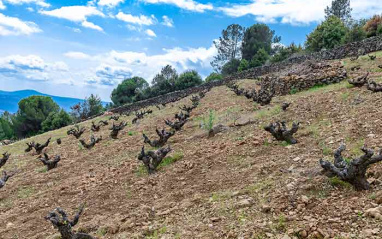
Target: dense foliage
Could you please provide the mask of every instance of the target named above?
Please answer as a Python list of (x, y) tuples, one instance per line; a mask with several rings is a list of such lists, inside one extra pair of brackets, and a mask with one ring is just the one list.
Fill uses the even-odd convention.
[(226, 76), (237, 72), (238, 70), (239, 64), (240, 66), (241, 61), (237, 59), (232, 59), (224, 65), (221, 72), (223, 76)]
[(308, 51), (319, 51), (322, 49), (331, 49), (335, 47), (343, 44), (347, 32), (347, 28), (341, 20), (341, 19), (335, 16), (331, 16), (320, 24), (313, 32), (308, 35), (307, 40), (305, 44)]
[(220, 74), (215, 72), (212, 72), (207, 78), (206, 76), (205, 82), (209, 82), (222, 80), (223, 78), (224, 77)]
[(104, 110), (101, 99), (96, 95), (91, 94), (90, 97), (85, 98), (85, 100), (81, 103), (79, 103), (71, 107), (71, 115), (75, 122), (89, 118), (101, 114)]
[(69, 114), (62, 109), (58, 112), (51, 112), (46, 119), (42, 123), (42, 131), (45, 132), (61, 128), (66, 126), (72, 123), (72, 119)]
[(117, 88), (113, 90), (111, 95), (111, 99), (114, 104), (118, 106), (121, 105), (134, 102), (142, 98), (142, 92), (149, 86), (146, 80), (140, 77), (134, 77), (125, 80), (117, 86)]
[(255, 24), (246, 30), (243, 38), (242, 47), (242, 58), (248, 60), (246, 61), (251, 61), (253, 57), (257, 54), (259, 50), (264, 49), (268, 54), (272, 54), (272, 43), (276, 43), (280, 42), (281, 38), (276, 36), (274, 31), (270, 29), (267, 25), (263, 24)]
[(42, 96), (30, 96), (30, 97), (23, 99), (19, 102), (19, 109), (16, 114), (12, 121), (15, 129), (16, 135), (19, 137), (31, 136), (36, 134), (42, 131), (42, 124), (48, 117), (52, 112), (58, 113), (60, 109), (58, 105), (50, 97)]
[(364, 26), (364, 30), (366, 33), (368, 37), (374, 37), (372, 36), (382, 35), (382, 15), (374, 15), (369, 21), (368, 20)]

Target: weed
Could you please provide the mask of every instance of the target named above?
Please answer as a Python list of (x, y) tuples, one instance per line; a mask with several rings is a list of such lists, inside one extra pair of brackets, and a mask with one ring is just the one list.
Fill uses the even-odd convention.
[(98, 236), (103, 236), (107, 234), (107, 228), (105, 227), (102, 227), (98, 228), (98, 229), (96, 233)]
[(370, 199), (375, 200), (376, 199), (376, 195), (377, 194), (373, 193), (369, 196)]
[(337, 187), (348, 189), (352, 188), (352, 185), (349, 183), (342, 180), (337, 177), (331, 177), (333, 178), (329, 178), (329, 182), (332, 186)]
[(135, 132), (129, 131), (128, 134), (130, 136), (132, 136), (136, 133)]
[(277, 225), (276, 225), (275, 229), (280, 232), (285, 232), (286, 230), (286, 219), (284, 215), (280, 215), (278, 219)]
[(279, 114), (282, 112), (281, 106), (278, 105), (273, 107), (260, 110), (256, 112), (255, 118), (258, 119), (262, 119), (267, 118), (278, 115)]
[(280, 144), (281, 146), (286, 147), (290, 145), (291, 145), (291, 144), (285, 141), (282, 141)]
[(19, 189), (17, 193), (17, 197), (21, 199), (29, 198), (30, 196), (34, 194), (34, 188), (29, 186), (24, 186), (23, 188)]
[(35, 171), (38, 173), (45, 173), (49, 170), (46, 169), (48, 168), (44, 166), (43, 167), (37, 168)]
[(320, 145), (321, 146), (323, 155), (328, 156), (332, 155), (332, 150), (323, 142), (321, 142)]
[(292, 88), (289, 93), (290, 94), (292, 95), (298, 93), (298, 90), (296, 88)]
[(181, 153), (175, 153), (171, 156), (169, 156), (163, 159), (161, 163), (158, 167), (158, 170), (171, 164), (174, 163), (179, 160), (183, 158), (185, 156)]
[(343, 101), (347, 101), (350, 95), (350, 93), (348, 92), (344, 93), (343, 94), (342, 92), (341, 97)]
[(163, 227), (158, 229), (146, 235), (146, 238), (149, 239), (158, 239), (162, 237), (160, 237), (163, 233), (164, 235), (167, 231), (167, 227), (165, 226)]

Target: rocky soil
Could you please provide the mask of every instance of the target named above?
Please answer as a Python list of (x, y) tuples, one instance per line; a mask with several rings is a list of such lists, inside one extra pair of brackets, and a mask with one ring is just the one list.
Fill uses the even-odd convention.
[[(173, 150), (170, 156), (178, 161), (160, 168), (158, 173), (148, 176), (136, 158), (143, 144), (142, 131), (151, 138), (155, 136), (155, 128), (165, 127), (164, 120), (173, 118), (183, 104), (192, 104), (189, 97), (159, 110), (153, 106), (153, 114), (148, 115), (136, 125), (131, 124), (132, 116), (119, 118), (129, 123), (116, 140), (110, 138), (107, 125), (94, 135), (104, 138), (91, 150), (83, 149), (74, 137), (65, 135), (68, 127), (33, 138), (38, 142), (42, 142), (52, 135), (52, 143), (47, 150), (48, 155), (60, 154), (62, 159), (56, 168), (47, 172), (34, 154), (23, 152), (26, 140), (0, 147), (0, 153), (7, 151), (13, 154), (3, 169), (19, 171), (0, 191), (0, 238), (57, 238), (57, 231), (44, 218), (53, 208), (62, 207), (72, 216), (80, 204), (85, 203), (85, 212), (75, 230), (89, 233), (98, 238), (324, 238), (382, 238), (382, 164), (373, 165), (368, 171), (368, 177), (372, 187), (369, 191), (355, 192), (349, 184), (322, 175), (318, 162), (320, 158), (332, 159), (332, 152), (344, 141), (348, 150), (343, 154), (350, 158), (361, 155), (360, 149), (365, 143), (369, 148), (382, 148), (382, 93), (373, 93), (364, 88), (353, 88), (346, 82), (313, 89), (291, 95), (276, 97), (270, 105), (262, 107), (243, 97), (238, 97), (225, 86), (213, 88), (191, 114), (191, 120), (168, 141)], [(289, 126), (294, 122), (301, 122), (300, 130), (295, 134), (298, 144), (290, 145), (275, 141), (262, 127), (275, 120), (285, 120)], [(215, 125), (222, 124), (225, 128), (210, 139), (205, 125), (212, 118)], [(89, 140), (91, 122), (84, 122), (87, 129), (82, 138)], [(283, 102), (290, 102), (291, 106), (285, 112), (280, 109)], [(247, 80), (239, 83), (250, 88), (256, 81)], [(374, 70), (371, 77), (378, 79), (381, 75), (380, 71)], [(54, 139), (62, 137), (62, 145), (57, 145)], [(366, 69), (362, 69), (358, 72), (351, 72), (350, 76), (363, 73)], [(354, 64), (344, 60), (345, 67)]]

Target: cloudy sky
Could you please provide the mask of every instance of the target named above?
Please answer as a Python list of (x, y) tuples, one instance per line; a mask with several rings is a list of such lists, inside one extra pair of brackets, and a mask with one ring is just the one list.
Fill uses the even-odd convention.
[[(171, 64), (180, 72), (189, 69), (197, 69), (204, 78), (212, 71), (209, 63), (216, 52), (211, 41), (219, 37), (221, 30), (230, 24), (237, 23), (247, 27), (257, 22), (268, 23), (282, 38), (282, 43), (303, 43), (307, 34), (324, 18), (324, 9), (332, 0), (165, 0), (0, 0), (0, 89), (9, 91), (25, 89), (33, 89), (53, 95), (83, 98), (93, 93), (100, 95), (103, 100), (108, 100), (112, 89), (125, 78), (133, 76), (141, 76), (150, 82), (153, 76), (166, 64)], [(351, 0), (354, 18), (368, 17), (382, 12), (381, 0)]]

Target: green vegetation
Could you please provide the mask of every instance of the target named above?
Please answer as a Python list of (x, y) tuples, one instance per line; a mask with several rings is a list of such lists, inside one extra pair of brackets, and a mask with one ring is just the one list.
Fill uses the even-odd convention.
[(307, 40), (305, 44), (308, 51), (319, 51), (322, 49), (331, 49), (335, 47), (343, 44), (347, 29), (343, 22), (339, 18), (335, 16), (331, 16), (318, 26), (313, 32), (308, 35)]
[(18, 189), (17, 193), (17, 197), (21, 199), (25, 199), (28, 198), (35, 193), (35, 191), (33, 187), (29, 186), (25, 186), (23, 187)]
[(77, 104), (71, 107), (72, 111), (71, 112), (71, 117), (72, 115), (74, 121), (77, 122), (81, 120), (87, 119), (87, 118), (101, 114), (104, 110), (103, 106), (102, 105), (101, 99), (96, 95), (91, 94), (89, 98), (85, 98), (84, 102), (80, 103)]
[(167, 232), (167, 228), (168, 227), (164, 226), (147, 234), (145, 238), (150, 239), (157, 239), (162, 238), (161, 235), (165, 234)]
[(159, 170), (162, 168), (172, 164), (182, 159), (185, 156), (181, 153), (175, 153), (171, 156), (169, 156), (163, 159), (161, 163), (158, 167), (158, 171)]
[(351, 184), (344, 181), (343, 181), (337, 177), (331, 177), (333, 178), (329, 178), (329, 182), (333, 187), (337, 187), (347, 189), (351, 189), (352, 187), (352, 185)]
[(221, 74), (214, 72), (210, 74), (205, 80), (205, 82), (209, 82), (222, 80), (223, 78), (223, 76)]

